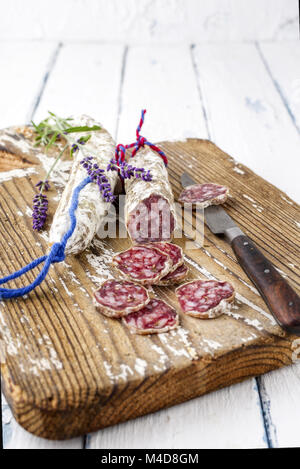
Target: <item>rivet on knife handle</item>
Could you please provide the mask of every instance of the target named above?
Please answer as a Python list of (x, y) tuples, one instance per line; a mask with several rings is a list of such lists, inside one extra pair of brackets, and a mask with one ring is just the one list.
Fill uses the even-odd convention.
[(283, 277), (279, 273), (272, 264), (259, 250), (250, 238), (245, 235), (239, 235), (232, 240), (231, 245), (241, 266), (258, 289), (278, 323), (289, 332), (300, 336), (300, 298)]

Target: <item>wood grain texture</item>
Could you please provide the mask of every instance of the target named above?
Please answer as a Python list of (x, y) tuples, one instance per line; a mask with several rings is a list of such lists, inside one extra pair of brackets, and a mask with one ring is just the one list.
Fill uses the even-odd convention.
[[(229, 246), (206, 230), (203, 249), (185, 249), (186, 260), (191, 269), (190, 278), (222, 278), (226, 269), (226, 278), (233, 283), (237, 291), (237, 300), (232, 312), (212, 321), (201, 321), (181, 315), (181, 325), (178, 331), (151, 337), (133, 336), (121, 323), (101, 316), (94, 309), (91, 298), (92, 291), (103, 279), (110, 276), (109, 261), (113, 253), (130, 246), (129, 239), (95, 240), (90, 250), (76, 257), (70, 257), (63, 263), (52, 267), (44, 283), (25, 299), (1, 302), (1, 333), (6, 345), (6, 362), (2, 368), (5, 393), (17, 421), (30, 432), (48, 438), (63, 439), (143, 415), (245, 379), (291, 363), (293, 351), (291, 345), (295, 337), (286, 335), (276, 324), (259, 295), (237, 263)], [(254, 229), (251, 236), (276, 266), (286, 272), (293, 287), (297, 290), (299, 270), (297, 245), (300, 236), (294, 222), (299, 214), (297, 204), (282, 199), (282, 193), (241, 165), (243, 174), (235, 173), (233, 160), (209, 141), (192, 139), (184, 142), (171, 142), (161, 144), (169, 157), (170, 177), (176, 198), (180, 192), (179, 177), (188, 160), (197, 182), (211, 181), (228, 185), (231, 189), (231, 196), (227, 204), (228, 212), (246, 232), (250, 226)], [(30, 145), (30, 132), (20, 128), (17, 134), (13, 130), (3, 131), (0, 142), (7, 152), (32, 161), (36, 172), (3, 181), (0, 188), (1, 246), (1, 275), (7, 275), (47, 250), (47, 233), (33, 233), (31, 228), (30, 209), (35, 184), (44, 173), (40, 161), (45, 164), (45, 156)], [(177, 308), (173, 288), (156, 288), (154, 292)], [(251, 186), (260, 210), (248, 208), (243, 196)], [(55, 209), (57, 193), (50, 193), (50, 215)], [(27, 273), (26, 283), (33, 280), (33, 273)], [(185, 239), (177, 239), (177, 243), (185, 248)], [(293, 261), (294, 269), (288, 266)]]
[[(175, 52), (172, 46), (153, 45), (145, 47), (129, 47), (124, 64), (124, 76), (121, 88), (121, 101), (118, 130), (116, 141), (125, 143), (133, 140), (133, 125), (136, 121), (136, 116), (140, 111), (141, 103), (148, 111), (142, 133), (152, 141), (179, 140), (191, 137), (195, 138), (210, 139), (207, 124), (206, 108), (203, 104), (203, 94), (198, 86), (190, 47), (177, 47)], [(198, 439), (203, 447), (210, 447), (217, 440), (219, 446), (228, 447), (261, 447), (267, 443), (262, 437), (265, 431), (255, 377), (237, 385), (222, 389), (205, 397), (200, 397), (189, 403), (188, 409), (196, 408), (199, 420)], [(159, 448), (162, 440), (154, 433), (150, 439), (146, 429), (152, 427), (154, 421), (160, 422), (162, 417), (159, 412), (154, 415), (150, 414), (141, 419), (137, 419), (110, 428), (108, 439), (102, 440), (108, 430), (96, 432), (87, 439), (89, 446), (95, 448), (107, 442), (108, 447), (116, 446), (133, 448), (137, 443)], [(177, 405), (164, 411), (165, 419), (173, 423), (173, 429), (181, 428), (181, 433), (175, 431), (171, 436), (167, 424), (160, 428), (166, 436), (165, 444), (176, 448), (193, 446), (197, 448), (196, 437), (190, 440), (190, 418), (182, 419), (181, 405)], [(249, 426), (241, 428), (239, 419), (249, 422)], [(144, 436), (137, 439), (130, 436), (139, 432)], [(216, 414), (223, 425), (216, 425)], [(142, 84), (136, 93), (135, 83)], [(60, 89), (61, 76), (55, 88)], [(226, 412), (227, 407), (231, 408), (233, 412)], [(218, 102), (223, 103), (221, 93)], [(245, 137), (241, 137), (244, 146)], [(248, 403), (245, 407), (245, 395)], [(52, 92), (51, 99), (56, 97)], [(218, 86), (215, 93), (220, 90)]]

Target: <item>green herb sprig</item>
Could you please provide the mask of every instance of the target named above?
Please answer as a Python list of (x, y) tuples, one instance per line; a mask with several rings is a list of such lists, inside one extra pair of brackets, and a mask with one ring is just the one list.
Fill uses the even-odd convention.
[(91, 133), (79, 137), (74, 144), (70, 134), (74, 133), (89, 132), (100, 130), (102, 128), (96, 125), (92, 126), (71, 126), (73, 118), (61, 118), (52, 112), (48, 111), (49, 116), (38, 124), (31, 122), (36, 133), (35, 142), (35, 146), (44, 145), (46, 153), (52, 147), (56, 147), (61, 148), (61, 143), (64, 142), (63, 148), (61, 149), (43, 180), (39, 181), (36, 185), (39, 189), (39, 193), (35, 196), (33, 214), (33, 228), (40, 231), (45, 223), (48, 205), (47, 197), (42, 192), (49, 190), (50, 186), (49, 181), (51, 174), (64, 153), (69, 148), (71, 158), (80, 148), (85, 158), (87, 149), (84, 147), (91, 137)]

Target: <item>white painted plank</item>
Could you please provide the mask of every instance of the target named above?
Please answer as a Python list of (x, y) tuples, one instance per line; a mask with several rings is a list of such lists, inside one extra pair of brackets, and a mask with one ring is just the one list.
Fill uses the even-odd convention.
[(146, 108), (147, 112), (144, 126), (141, 133), (152, 141), (183, 139), (189, 137), (207, 137), (207, 131), (192, 64), (189, 49), (185, 46), (154, 46), (150, 47), (134, 47), (129, 49), (127, 59), (122, 94), (122, 110), (118, 136), (119, 142), (128, 143), (135, 139), (135, 129), (139, 121), (141, 108)]
[[(245, 448), (256, 447), (266, 447), (261, 409), (255, 380), (251, 379), (243, 383), (142, 418), (89, 435), (88, 448), (197, 448), (222, 447), (226, 448), (237, 447)], [(122, 90), (122, 104), (119, 125), (118, 142), (127, 143), (132, 140), (141, 108), (145, 106), (148, 110), (147, 119), (142, 133), (150, 140), (179, 139), (191, 136), (207, 138), (207, 130), (192, 65), (189, 47), (161, 47), (138, 47), (129, 49), (127, 59)], [(240, 424), (247, 421), (247, 425)]]
[(120, 448), (125, 449), (138, 448), (169, 449), (236, 448), (259, 448), (267, 446), (264, 437), (264, 430), (261, 424), (261, 419), (257, 412), (259, 405), (254, 379), (238, 384), (177, 406), (103, 430), (88, 436), (87, 447), (93, 449), (113, 449)]
[(35, 43), (27, 44), (23, 42), (5, 43), (0, 43), (0, 62), (1, 76), (0, 99), (1, 106), (0, 123), (1, 128), (13, 125), (22, 124), (29, 119), (39, 90), (41, 86), (46, 73), (50, 66), (57, 48), (57, 43)]
[[(261, 377), (262, 395), (265, 401), (265, 405), (267, 412), (267, 424), (269, 427), (270, 440), (273, 447), (300, 447), (299, 423), (300, 417), (299, 399), (300, 391), (300, 363), (298, 363), (280, 370), (274, 371)], [(298, 355), (300, 358), (300, 347), (298, 344)]]
[(87, 114), (98, 120), (114, 135), (116, 126), (118, 107), (118, 101), (124, 46), (92, 44), (86, 45), (77, 44), (63, 46), (58, 57), (55, 67), (49, 78), (46, 88), (35, 116), (35, 120), (43, 119), (50, 110), (62, 116)]
[[(1, 43), (0, 48), (0, 60), (1, 76), (0, 99), (1, 105), (0, 126), (5, 127), (12, 125), (22, 124), (30, 119), (33, 110), (36, 104), (44, 85), (44, 81), (53, 64), (57, 50), (58, 43)], [(3, 399), (3, 430), (4, 444), (5, 448), (40, 448), (49, 449), (63, 447), (81, 448), (83, 444), (83, 438), (77, 438), (67, 443), (57, 442), (57, 443), (35, 437), (27, 432), (16, 423), (4, 398)]]
[(45, 0), (41, 2), (34, 0), (11, 0), (7, 2), (0, 2), (0, 16), (4, 19), (9, 18), (9, 21), (3, 21), (0, 33), (1, 38), (49, 39), (85, 41), (94, 40), (113, 42), (119, 41), (131, 44), (141, 44), (157, 42), (174, 43), (200, 41), (261, 40), (298, 39), (298, 12), (296, 0), (167, 0), (88, 0)]
[(259, 48), (266, 66), (273, 78), (276, 86), (283, 100), (290, 111), (291, 119), (297, 127), (300, 133), (300, 48), (299, 41), (296, 42), (259, 44)]
[(272, 80), (267, 72), (256, 47), (251, 44), (234, 44), (229, 47), (225, 45), (199, 45), (194, 50), (198, 73), (199, 83), (203, 94), (213, 141), (232, 156), (248, 166), (260, 175), (284, 191), (292, 198), (300, 201), (299, 170), (299, 146), (300, 138), (296, 128), (291, 121), (290, 116), (277, 91)]

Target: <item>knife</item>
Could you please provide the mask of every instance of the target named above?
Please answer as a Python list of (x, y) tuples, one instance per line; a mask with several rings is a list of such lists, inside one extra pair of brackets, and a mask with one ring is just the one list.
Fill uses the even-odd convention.
[[(289, 332), (300, 336), (300, 298), (269, 260), (265, 257), (252, 240), (236, 225), (234, 221), (220, 205), (213, 205), (204, 209), (205, 221), (210, 230), (216, 235), (223, 235), (230, 244), (234, 252), (239, 263), (247, 275), (259, 291), (275, 319), (280, 326)], [(183, 188), (197, 183), (187, 173), (183, 173), (181, 177), (181, 181)]]

